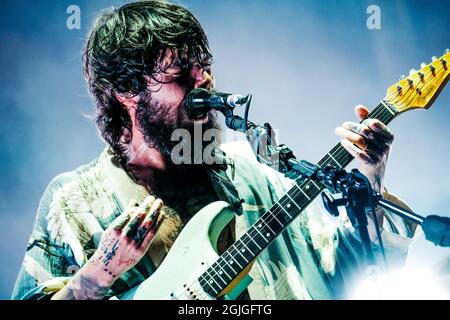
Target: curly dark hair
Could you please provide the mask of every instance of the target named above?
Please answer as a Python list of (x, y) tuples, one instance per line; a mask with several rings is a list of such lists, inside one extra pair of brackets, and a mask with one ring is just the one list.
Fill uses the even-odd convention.
[[(116, 9), (110, 9), (99, 14), (90, 31), (83, 56), (84, 74), (89, 86), (89, 90), (96, 102), (96, 123), (101, 135), (119, 157), (119, 161), (122, 165), (124, 161), (120, 156), (124, 151), (130, 140), (132, 122), (127, 111), (117, 99), (115, 93), (131, 95), (140, 95), (147, 90), (147, 84), (146, 77), (151, 77), (156, 80), (156, 76), (166, 70), (159, 64), (169, 49), (175, 52), (183, 51), (187, 53), (188, 60), (194, 59), (203, 67), (212, 63), (212, 56), (206, 35), (197, 19), (184, 7), (159, 0), (133, 2)], [(182, 67), (185, 62), (179, 62)], [(124, 141), (123, 136), (129, 137)], [(172, 57), (181, 56), (172, 54)], [(128, 135), (124, 135), (126, 129)]]

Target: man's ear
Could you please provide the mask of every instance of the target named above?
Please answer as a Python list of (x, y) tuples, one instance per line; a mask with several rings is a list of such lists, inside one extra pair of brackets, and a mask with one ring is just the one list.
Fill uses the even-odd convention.
[(134, 109), (135, 109), (139, 101), (139, 95), (133, 95), (117, 93), (114, 93), (114, 94), (116, 98), (127, 110)]

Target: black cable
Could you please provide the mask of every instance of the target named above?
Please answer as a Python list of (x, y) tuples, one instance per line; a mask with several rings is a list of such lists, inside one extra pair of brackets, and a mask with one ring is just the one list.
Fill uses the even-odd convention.
[(386, 271), (389, 272), (389, 266), (388, 264), (384, 246), (381, 235), (381, 231), (378, 222), (374, 205), (373, 206), (373, 202), (371, 199), (371, 209), (376, 231), (377, 237), (379, 241), (379, 245), (381, 252)]
[(245, 110), (244, 113), (244, 132), (246, 133), (248, 129), (247, 125), (248, 117), (249, 110), (252, 98), (252, 95), (250, 94), (248, 94), (246, 98)]

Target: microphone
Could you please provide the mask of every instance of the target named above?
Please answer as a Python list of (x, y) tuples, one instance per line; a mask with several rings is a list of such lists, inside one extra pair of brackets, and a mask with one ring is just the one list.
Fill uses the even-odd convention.
[(186, 95), (184, 104), (187, 109), (189, 114), (194, 118), (199, 117), (210, 111), (212, 109), (223, 111), (230, 111), (236, 107), (245, 104), (247, 100), (247, 97), (241, 95), (210, 91), (202, 88), (195, 88), (190, 92)]

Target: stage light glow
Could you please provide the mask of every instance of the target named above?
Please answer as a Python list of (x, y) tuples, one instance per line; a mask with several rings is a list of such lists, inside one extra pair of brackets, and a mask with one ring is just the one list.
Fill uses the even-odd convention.
[(445, 288), (434, 273), (429, 269), (403, 269), (394, 271), (387, 274), (376, 274), (370, 275), (358, 281), (348, 298), (354, 300), (436, 300), (445, 300), (450, 299), (450, 288)]

